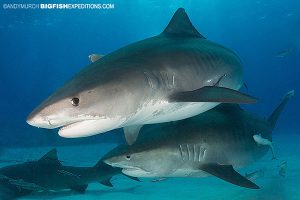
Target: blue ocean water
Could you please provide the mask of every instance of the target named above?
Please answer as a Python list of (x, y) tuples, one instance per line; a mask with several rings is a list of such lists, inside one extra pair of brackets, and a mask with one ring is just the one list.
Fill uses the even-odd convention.
[[(296, 148), (299, 141), (298, 134), (300, 127), (299, 119), (300, 109), (298, 92), (300, 89), (300, 2), (296, 0), (246, 0), (242, 1), (236, 0), (225, 1), (221, 0), (187, 0), (171, 1), (146, 0), (124, 1), (120, 0), (100, 1), (114, 5), (114, 9), (90, 10), (80, 10), (6, 9), (2, 6), (6, 3), (25, 3), (25, 1), (17, 0), (12, 2), (1, 0), (0, 25), (1, 38), (0, 73), (1, 108), (0, 115), (0, 157), (1, 149), (36, 148), (51, 146), (115, 143), (123, 141), (121, 130), (114, 130), (119, 134), (104, 134), (82, 139), (64, 139), (57, 136), (57, 130), (37, 129), (26, 124), (26, 117), (38, 104), (77, 72), (89, 64), (88, 55), (94, 53), (107, 54), (121, 47), (136, 41), (158, 34), (164, 29), (177, 8), (184, 7), (194, 25), (202, 35), (235, 51), (243, 61), (245, 76), (248, 92), (245, 88), (241, 90), (259, 98), (259, 102), (254, 105), (243, 106), (248, 110), (263, 116), (268, 116), (287, 91), (294, 89), (296, 94), (291, 100), (281, 116), (274, 133), (283, 156), (293, 155), (290, 162), (298, 159), (294, 152), (299, 154), (299, 150), (288, 148), (292, 146)], [(293, 172), (293, 184), (300, 180), (300, 172)], [(299, 192), (297, 197), (290, 194), (279, 199), (300, 199)], [(177, 188), (182, 185), (182, 181), (175, 181), (168, 184)], [(137, 187), (128, 198), (136, 199), (141, 196), (134, 196), (134, 192), (139, 192)], [(207, 189), (206, 194), (213, 200), (213, 192)], [(193, 180), (191, 191), (196, 189), (195, 185), (197, 181)], [(287, 51), (287, 55), (279, 56), (278, 52)], [(77, 0), (68, 1), (63, 3), (81, 3)], [(25, 160), (29, 158), (20, 155), (19, 160)], [(289, 182), (285, 180), (282, 184), (289, 186)], [(95, 3), (91, 0), (87, 0), (83, 3)], [(173, 195), (170, 193), (163, 198), (169, 198)], [(36, 3), (36, 1), (26, 1), (26, 3)], [(226, 195), (236, 195), (233, 191)], [(147, 190), (143, 186), (142, 193)], [(210, 185), (210, 180), (204, 183)], [(247, 199), (240, 195), (240, 199)], [(155, 198), (155, 194), (150, 197)], [(187, 199), (195, 196), (191, 195)]]

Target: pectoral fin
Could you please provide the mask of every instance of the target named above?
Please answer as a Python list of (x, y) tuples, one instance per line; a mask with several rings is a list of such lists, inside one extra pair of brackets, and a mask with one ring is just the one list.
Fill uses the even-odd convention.
[(252, 189), (257, 189), (261, 188), (254, 183), (244, 177), (233, 169), (232, 165), (222, 165), (214, 163), (210, 164), (207, 164), (201, 165), (200, 169), (223, 180), (239, 186), (242, 187), (244, 187)]
[(139, 178), (127, 175), (123, 174), (124, 175), (130, 179), (134, 180), (135, 181), (141, 182), (141, 180)]
[(123, 128), (124, 130), (125, 138), (128, 144), (128, 145), (132, 145), (136, 140), (138, 136), (139, 132), (143, 125), (136, 125), (132, 126), (128, 126)]
[(109, 187), (113, 187), (112, 182), (111, 184), (110, 178), (108, 179), (106, 179), (99, 182), (104, 185)]
[(236, 90), (231, 89), (229, 88), (213, 86), (206, 86), (199, 89), (191, 91), (181, 92), (173, 94), (169, 97), (169, 101), (172, 102), (209, 102), (230, 103), (243, 103), (247, 104), (252, 103), (256, 103), (257, 99), (248, 95), (242, 93)]

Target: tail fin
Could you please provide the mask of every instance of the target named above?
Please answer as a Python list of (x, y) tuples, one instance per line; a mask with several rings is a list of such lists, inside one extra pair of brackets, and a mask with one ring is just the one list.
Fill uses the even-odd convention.
[(294, 96), (294, 90), (290, 91), (289, 91), (285, 96), (282, 101), (273, 112), (269, 117), (267, 120), (270, 124), (272, 128), (273, 130), (274, 128), (279, 117), (279, 116), (283, 110), (285, 106), (291, 97)]
[(101, 159), (93, 166), (96, 168), (100, 168), (108, 166), (108, 165), (104, 163), (102, 159)]
[(113, 187), (113, 184), (111, 182), (111, 178), (118, 173), (113, 169), (113, 167), (103, 162), (103, 159), (101, 159), (94, 165), (94, 169), (95, 168), (98, 170), (99, 174), (103, 174), (98, 176), (100, 177), (98, 182), (103, 185), (110, 187)]

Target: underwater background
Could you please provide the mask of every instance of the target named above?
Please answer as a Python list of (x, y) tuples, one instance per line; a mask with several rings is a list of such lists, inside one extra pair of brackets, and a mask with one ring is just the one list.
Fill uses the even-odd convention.
[[(84, 199), (114, 198), (131, 199), (167, 199), (175, 197), (182, 199), (300, 199), (299, 183), (300, 179), (300, 132), (300, 104), (300, 44), (300, 0), (294, 0), (185, 0), (148, 0), (126, 0), (101, 1), (101, 3), (115, 4), (113, 9), (91, 10), (80, 10), (4, 9), (2, 5), (9, 2), (1, 0), (0, 25), (0, 42), (1, 46), (0, 61), (0, 156), (1, 166), (38, 158), (53, 146), (58, 146), (58, 156), (72, 164), (87, 165), (93, 164), (106, 152), (116, 144), (124, 141), (122, 130), (114, 130), (117, 134), (106, 133), (86, 138), (74, 139), (65, 139), (58, 136), (56, 130), (40, 129), (27, 125), (26, 116), (43, 100), (80, 70), (90, 63), (88, 55), (96, 53), (105, 55), (121, 47), (136, 41), (159, 34), (166, 26), (177, 8), (184, 7), (196, 29), (208, 39), (223, 45), (235, 51), (243, 61), (245, 80), (248, 92), (245, 87), (241, 90), (259, 98), (258, 104), (242, 106), (249, 110), (265, 118), (272, 112), (286, 92), (295, 89), (295, 95), (290, 101), (281, 116), (274, 131), (274, 146), (281, 160), (288, 161), (287, 177), (278, 177), (276, 166), (269, 154), (261, 161), (257, 162), (257, 166), (270, 166), (267, 175), (257, 182), (264, 188), (259, 191), (251, 191), (224, 183), (212, 177), (203, 179), (172, 179), (156, 183), (133, 183), (121, 178), (115, 180), (116, 184), (115, 189), (108, 189), (103, 186), (93, 185), (90, 193), (74, 196), (68, 193), (52, 197), (46, 194), (47, 198), (34, 195), (25, 199), (71, 199), (75, 198)], [(18, 0), (8, 3), (36, 3), (36, 1), (23, 1)], [(83, 3), (78, 0), (69, 0), (62, 3)], [(99, 1), (86, 0), (84, 3), (94, 3)], [(51, 0), (42, 3), (59, 3)]]

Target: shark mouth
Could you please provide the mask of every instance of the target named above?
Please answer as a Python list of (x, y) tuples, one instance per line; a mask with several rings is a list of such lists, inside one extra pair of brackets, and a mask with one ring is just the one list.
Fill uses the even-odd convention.
[(121, 163), (111, 163), (108, 161), (104, 160), (105, 163), (111, 165), (113, 167), (123, 168), (122, 169), (122, 170), (127, 171), (133, 171), (137, 170), (144, 171), (146, 172), (147, 171), (143, 169), (138, 167), (133, 166), (125, 165)]
[(94, 135), (102, 132), (103, 128), (102, 126), (101, 128), (101, 120), (97, 119), (99, 120), (84, 120), (72, 123), (66, 125), (61, 127), (58, 132), (59, 135), (66, 138), (71, 138), (86, 137)]
[(112, 130), (117, 128), (124, 123), (125, 119), (118, 117), (114, 117), (116, 118), (102, 118), (86, 119), (72, 123), (66, 125), (59, 129), (58, 134), (63, 137), (68, 138), (73, 138), (86, 137), (94, 135)]
[(129, 166), (125, 166), (127, 167), (122, 167), (122, 173), (124, 171), (129, 172), (142, 171), (146, 173), (151, 173), (141, 168), (137, 167)]
[(122, 169), (122, 173), (128, 175), (128, 176), (141, 177), (152, 177), (153, 175), (152, 173), (141, 168), (137, 167), (123, 167)]
[(60, 127), (59, 131), (63, 131), (69, 128), (71, 128), (77, 125), (81, 125), (79, 124), (83, 122), (87, 120), (83, 120), (81, 121), (80, 121), (68, 124), (65, 125)]
[(153, 174), (152, 173), (146, 170), (139, 167), (129, 166), (124, 165), (120, 164), (111, 164), (111, 166), (115, 167), (122, 168), (122, 173), (129, 176), (138, 177), (149, 177)]
[(128, 163), (120, 161), (114, 161), (113, 162), (114, 158), (107, 158), (109, 159), (104, 159), (104, 162), (109, 165), (113, 167), (121, 168), (122, 169), (122, 173), (129, 176), (138, 177), (152, 177), (153, 175), (153, 173), (144, 169), (143, 168), (134, 166), (128, 165)]

